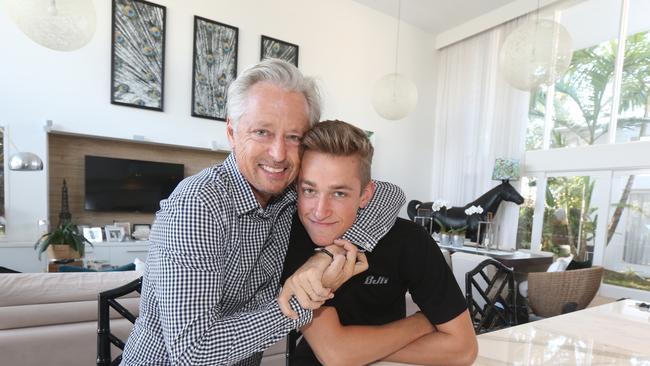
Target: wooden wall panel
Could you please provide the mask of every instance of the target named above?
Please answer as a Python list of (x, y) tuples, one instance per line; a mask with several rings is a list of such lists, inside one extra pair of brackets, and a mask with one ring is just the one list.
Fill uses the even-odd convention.
[(135, 142), (104, 139), (82, 136), (55, 134), (48, 134), (49, 165), (49, 213), (50, 227), (54, 228), (59, 222), (59, 214), (61, 207), (61, 193), (63, 178), (67, 182), (69, 197), (69, 206), (73, 222), (79, 225), (97, 226), (102, 227), (115, 221), (139, 224), (146, 223), (150, 224), (153, 220), (154, 214), (120, 212), (103, 212), (85, 211), (84, 206), (84, 156), (89, 155), (184, 164), (185, 177), (195, 174), (205, 168), (221, 162), (227, 157), (226, 153), (203, 150)]

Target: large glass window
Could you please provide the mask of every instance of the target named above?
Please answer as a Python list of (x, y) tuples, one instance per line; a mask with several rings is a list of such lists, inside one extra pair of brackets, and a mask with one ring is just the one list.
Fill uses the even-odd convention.
[(605, 283), (631, 288), (646, 290), (650, 290), (650, 173), (646, 172), (639, 174), (615, 174), (612, 182), (611, 205), (604, 260), (605, 273), (604, 278)]
[(5, 211), (5, 193), (4, 154), (4, 129), (0, 127), (0, 236), (4, 236), (6, 228)]
[(537, 182), (535, 177), (522, 177), (521, 182), (521, 193), (524, 198), (524, 203), (519, 206), (519, 216), (516, 243), (516, 249), (531, 249), (532, 232), (537, 190)]
[(552, 252), (559, 256), (573, 255), (577, 260), (584, 261), (592, 258), (594, 242), (597, 225), (597, 213), (598, 209), (592, 200), (597, 180), (589, 176), (556, 176), (547, 178), (545, 200), (545, 205), (542, 236), (542, 250)]

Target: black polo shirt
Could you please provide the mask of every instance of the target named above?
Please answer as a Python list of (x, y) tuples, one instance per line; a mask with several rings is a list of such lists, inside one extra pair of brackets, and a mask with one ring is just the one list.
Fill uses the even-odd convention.
[[(426, 232), (423, 227), (410, 221), (398, 218), (391, 230), (380, 240), (374, 250), (366, 253), (369, 264), (368, 270), (355, 276), (342, 285), (336, 292), (336, 296), (323, 305), (335, 307), (342, 325), (381, 325), (404, 318), (406, 314), (405, 296), (407, 289), (424, 315), (434, 324), (441, 324), (453, 319), (466, 309), (466, 303), (454, 277), (435, 241)], [(310, 239), (299, 219), (294, 215), (289, 246), (281, 279), (282, 283), (312, 255), (316, 246)], [(302, 341), (296, 349), (296, 364), (303, 365), (319, 364), (306, 342)]]

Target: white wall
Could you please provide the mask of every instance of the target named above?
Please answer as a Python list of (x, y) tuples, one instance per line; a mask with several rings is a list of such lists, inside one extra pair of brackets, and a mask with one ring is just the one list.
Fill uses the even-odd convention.
[[(53, 120), (55, 130), (117, 138), (130, 139), (135, 135), (144, 135), (147, 141), (210, 148), (213, 140), (226, 147), (224, 123), (190, 117), (192, 37), (193, 14), (239, 27), (239, 54), (238, 67), (240, 71), (259, 60), (260, 35), (264, 34), (300, 45), (300, 68), (304, 73), (317, 76), (321, 81), (324, 97), (324, 118), (339, 118), (376, 132), (375, 177), (392, 181), (403, 187), (408, 199), (427, 199), (430, 191), (431, 164), (427, 161), (431, 155), (430, 137), (433, 132), (433, 36), (403, 22), (401, 29), (399, 71), (414, 80), (420, 93), (420, 101), (414, 113), (403, 121), (384, 121), (374, 112), (369, 101), (373, 83), (394, 68), (395, 19), (354, 2), (346, 0), (285, 0), (263, 1), (247, 0), (231, 1), (221, 0), (155, 1), (167, 7), (167, 26), (164, 113), (110, 105), (110, 0), (94, 0), (97, 16), (97, 31), (91, 42), (78, 51), (65, 53), (50, 50), (31, 41), (13, 24), (4, 8), (0, 8), (0, 37), (3, 41), (3, 54), (0, 58), (0, 122), (18, 148), (46, 157), (47, 137), (43, 127), (46, 120)], [(26, 270), (40, 270), (34, 250), (25, 250), (37, 237), (37, 220), (47, 217), (47, 170), (40, 172), (6, 172), (7, 196), (7, 235), (0, 244), (0, 265)]]

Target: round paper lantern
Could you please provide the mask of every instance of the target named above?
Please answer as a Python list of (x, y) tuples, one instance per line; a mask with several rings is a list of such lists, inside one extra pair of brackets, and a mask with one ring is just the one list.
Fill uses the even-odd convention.
[(34, 41), (43, 46), (57, 51), (71, 51), (81, 48), (89, 42), (94, 34), (96, 27), (96, 19), (94, 6), (91, 0), (5, 0), (5, 4), (14, 22), (22, 32)]
[(516, 29), (506, 38), (500, 50), (499, 58), (500, 68), (506, 80), (517, 89), (528, 91), (540, 85), (552, 85), (569, 67), (573, 53), (571, 36), (564, 26), (551, 20), (542, 19), (527, 23)]
[(418, 96), (417, 88), (411, 80), (400, 74), (393, 73), (384, 76), (375, 84), (372, 97), (372, 104), (377, 113), (384, 118), (390, 120), (398, 120), (403, 118), (410, 114), (417, 104)]

